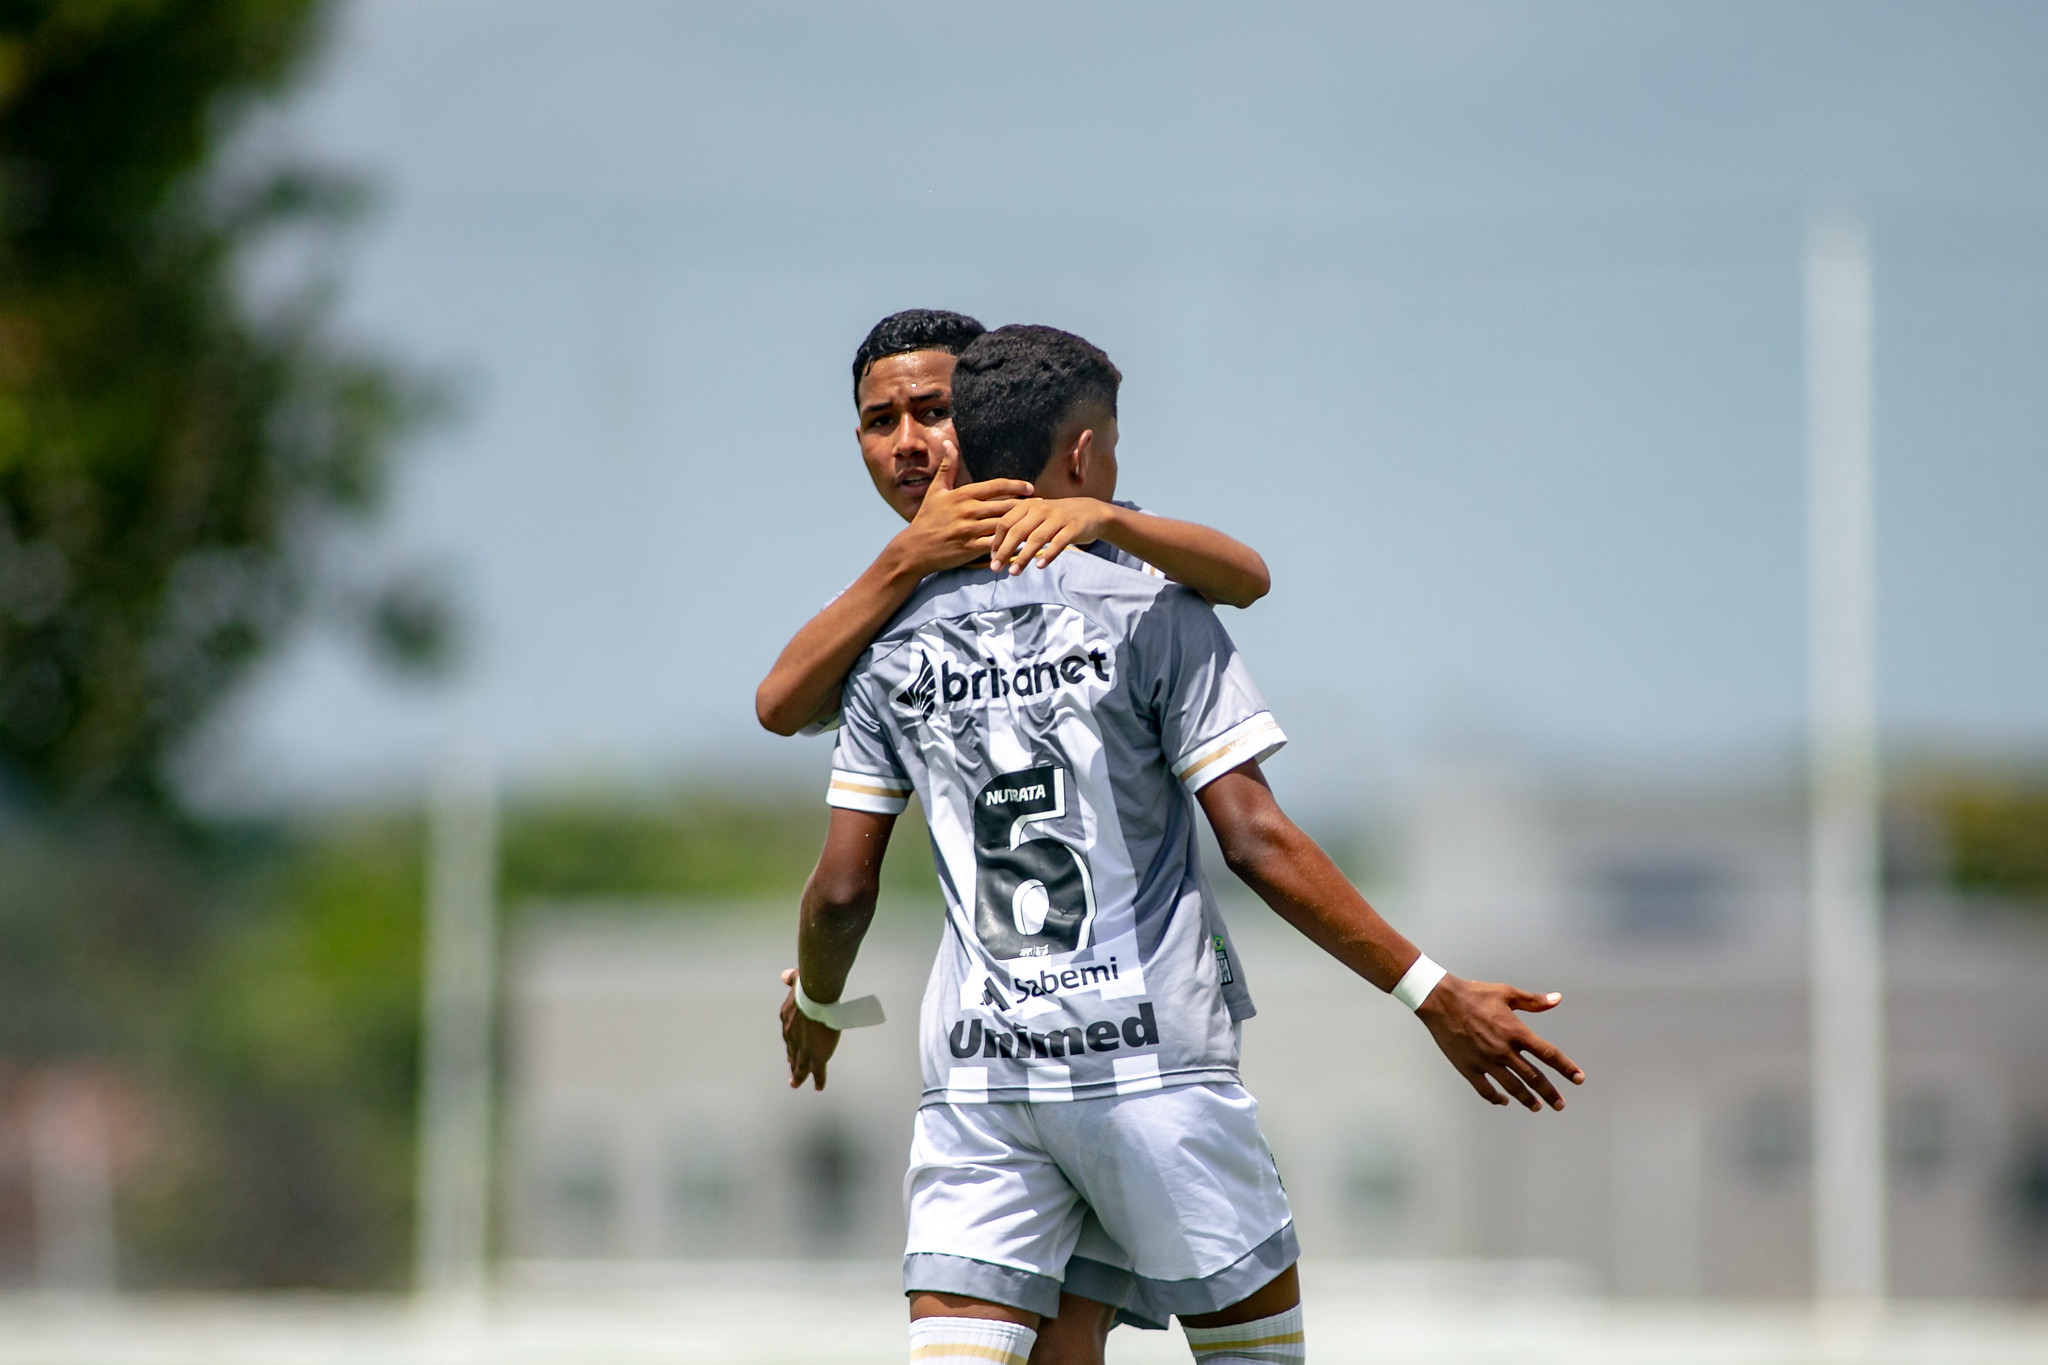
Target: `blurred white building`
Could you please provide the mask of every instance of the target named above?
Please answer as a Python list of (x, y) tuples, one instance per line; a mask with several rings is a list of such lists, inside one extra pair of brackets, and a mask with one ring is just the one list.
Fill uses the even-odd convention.
[(920, 1087), (914, 1028), (931, 946), (871, 940), (853, 976), (854, 990), (883, 994), (889, 1022), (848, 1035), (830, 1066), (826, 1091), (791, 1092), (777, 1022), (781, 969), (794, 964), (794, 910), (782, 924), (756, 912), (720, 917), (724, 923), (636, 912), (612, 918), (582, 912), (555, 922), (542, 916), (517, 949), (511, 983), (511, 1071), (507, 1105), (510, 1249), (515, 1257), (544, 1260), (875, 1256), (901, 1253), (899, 1182)]
[[(1791, 796), (1737, 790), (1534, 787), (1482, 769), (1440, 771), (1417, 804), (1403, 843), (1401, 886), (1379, 898), (1388, 914), (1456, 972), (1565, 993), (1564, 1007), (1537, 1025), (1589, 1072), (1562, 1115), (1486, 1107), (1442, 1061), (1417, 1023), (1247, 899), (1230, 913), (1261, 1014), (1247, 1025), (1245, 1071), (1290, 1189), (1307, 1255), (1331, 1257), (1486, 1257), (1559, 1262), (1624, 1295), (1779, 1295), (1805, 1292), (1809, 1273), (1802, 808)], [(508, 1170), (511, 1253), (529, 1268), (687, 1258), (892, 1256), (901, 1250), (900, 1180), (918, 1088), (914, 1019), (939, 926), (932, 910), (928, 937), (879, 937), (865, 949), (852, 989), (882, 994), (891, 1022), (846, 1036), (823, 1094), (789, 1092), (774, 1018), (794, 934), (790, 916), (533, 915), (514, 967)], [(1895, 1291), (1906, 1296), (2011, 1296), (2048, 1288), (2048, 924), (1960, 905), (1915, 882), (1906, 858), (1890, 901), (1891, 1253)]]
[[(1617, 1292), (1739, 1294), (1805, 1292), (1810, 1271), (1804, 805), (1790, 792), (1601, 786), (1537, 789), (1479, 768), (1439, 772), (1422, 797), (1408, 843), (1407, 894), (1416, 933), (1462, 972), (1564, 991), (1567, 1005), (1544, 1027), (1589, 1070), (1588, 1084), (1557, 1123), (1465, 1122), (1486, 1135), (1460, 1176), (1476, 1209), (1459, 1251), (1531, 1255), (1540, 1248), (1595, 1266)], [(1890, 1257), (1894, 1290), (1905, 1297), (2037, 1294), (2048, 1284), (2048, 923), (1954, 899), (1936, 886), (1941, 854), (1922, 830), (1890, 830), (1887, 911)]]

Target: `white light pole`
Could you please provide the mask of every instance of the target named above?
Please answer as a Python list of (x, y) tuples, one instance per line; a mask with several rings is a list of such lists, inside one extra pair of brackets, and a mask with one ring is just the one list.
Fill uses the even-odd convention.
[(430, 809), (427, 922), (424, 947), (422, 1077), (417, 1184), (417, 1284), (421, 1293), (440, 1298), (479, 1298), (485, 1288), (489, 1232), (493, 1014), (496, 956), (496, 812), (491, 768), (479, 753), (453, 756), (437, 776)]
[(1872, 277), (1867, 235), (1856, 213), (1836, 207), (1815, 213), (1808, 223), (1805, 254), (1808, 513), (1811, 997), (1816, 1295), (1825, 1302), (1875, 1307), (1886, 1291), (1883, 1018), (1878, 766), (1875, 699), (1875, 612), (1872, 469)]

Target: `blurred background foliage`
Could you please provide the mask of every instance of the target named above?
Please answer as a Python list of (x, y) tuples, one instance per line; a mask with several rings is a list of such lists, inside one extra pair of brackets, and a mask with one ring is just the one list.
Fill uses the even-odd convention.
[[(252, 254), (282, 233), (335, 224), (362, 198), (353, 184), (321, 171), (236, 153), (250, 116), (306, 66), (324, 8), (312, 0), (17, 0), (0, 7), (0, 767), (34, 801), (167, 803), (166, 763), (178, 744), (305, 608), (320, 529), (375, 507), (392, 438), (424, 399), (389, 363), (336, 337), (316, 279), (256, 307), (239, 274)], [(369, 613), (417, 627), (419, 610)]]
[(2048, 908), (2048, 774), (1968, 775), (1950, 777), (1939, 789), (1938, 800), (1951, 880), (1956, 889), (2029, 904), (2037, 909)]
[[(789, 793), (687, 790), (636, 802), (601, 793), (514, 805), (505, 822), (501, 893), (505, 903), (646, 900), (652, 902), (699, 901), (741, 906), (757, 903), (790, 912), (822, 842), (828, 814), (819, 792), (804, 790)], [(915, 805), (899, 820), (884, 871), (884, 900), (935, 905), (939, 895), (923, 820)]]
[[(384, 828), (326, 830), (309, 843), (286, 831), (211, 829), (182, 808), (172, 775), (178, 752), (261, 655), (313, 609), (337, 604), (401, 662), (443, 658), (439, 613), (414, 584), (395, 592), (330, 591), (318, 569), (325, 536), (375, 511), (395, 438), (430, 406), (431, 389), (333, 327), (319, 270), (262, 293), (249, 285), (258, 253), (342, 225), (364, 198), (348, 178), (260, 156), (249, 133), (266, 103), (306, 70), (327, 15), (316, 0), (12, 0), (0, 4), (0, 1072), (95, 1068), (148, 1097), (145, 1154), (124, 1177), (124, 1252), (136, 1277), (247, 1283), (352, 1283), (392, 1276), (406, 1142), (418, 910), (417, 835)], [(16, 1215), (30, 1202), (5, 1191), (0, 1206)]]

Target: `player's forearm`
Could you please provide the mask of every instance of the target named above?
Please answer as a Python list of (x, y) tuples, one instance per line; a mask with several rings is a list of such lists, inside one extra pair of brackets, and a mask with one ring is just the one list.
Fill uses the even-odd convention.
[(813, 721), (829, 714), (843, 681), (860, 654), (908, 598), (924, 574), (893, 541), (851, 587), (804, 625), (786, 646), (756, 692), (757, 718), (764, 728), (781, 735), (793, 735)]
[(846, 981), (873, 916), (878, 888), (872, 879), (863, 882), (843, 880), (821, 884), (822, 865), (806, 887), (801, 910), (798, 939), (798, 969), (807, 995), (823, 1004), (839, 1000)]
[(874, 914), (879, 888), (879, 874), (896, 817), (834, 808), (818, 864), (807, 881), (801, 900), (798, 939), (798, 969), (806, 994), (821, 1003), (837, 1002)]
[(1200, 798), (1216, 832), (1227, 865), (1280, 916), (1347, 967), (1382, 990), (1390, 991), (1419, 954), (1417, 948), (1378, 914), (1322, 850), (1278, 806), (1252, 764), (1205, 786)]
[(1419, 951), (1372, 908), (1326, 854), (1290, 822), (1288, 834), (1276, 833), (1270, 842), (1243, 862), (1232, 861), (1233, 870), (1284, 919), (1350, 969), (1384, 991), (1391, 991)]
[(1103, 538), (1152, 565), (1174, 581), (1197, 590), (1212, 601), (1246, 608), (1270, 591), (1270, 576), (1262, 557), (1252, 548), (1217, 530), (1197, 524), (1117, 507)]

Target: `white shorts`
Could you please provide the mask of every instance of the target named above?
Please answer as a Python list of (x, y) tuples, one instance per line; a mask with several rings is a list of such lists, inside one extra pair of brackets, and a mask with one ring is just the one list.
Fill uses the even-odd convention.
[(1053, 1317), (1062, 1289), (1126, 1309), (1126, 1320), (1161, 1326), (1170, 1315), (1214, 1312), (1244, 1299), (1292, 1264), (1299, 1255), (1286, 1196), (1270, 1149), (1258, 1126), (1256, 1101), (1237, 1083), (1205, 1083), (1143, 1093), (1055, 1103), (933, 1104), (918, 1110), (905, 1189), (909, 1232), (905, 1260), (905, 1290), (960, 1294)]

